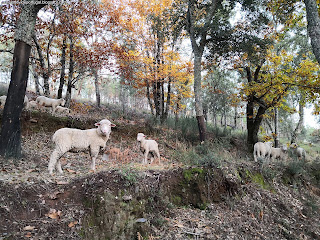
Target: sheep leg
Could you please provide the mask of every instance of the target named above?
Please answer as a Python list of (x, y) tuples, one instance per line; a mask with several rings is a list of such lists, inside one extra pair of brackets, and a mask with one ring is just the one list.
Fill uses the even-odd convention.
[(56, 166), (56, 168), (59, 173), (63, 173), (63, 171), (61, 167), (60, 157), (57, 161)]
[[(56, 149), (52, 152), (52, 153), (50, 157), (50, 160), (48, 166), (48, 170), (51, 175), (53, 172), (54, 166), (55, 168), (56, 164), (58, 164), (60, 165), (60, 167), (59, 169), (57, 165), (57, 169), (61, 174), (62, 172), (60, 161), (60, 157), (66, 152), (61, 152), (60, 150)], [(59, 161), (59, 163), (57, 163), (58, 159)], [(60, 171), (61, 169), (61, 172)]]
[(90, 147), (90, 151), (91, 159), (92, 163), (91, 161), (91, 170), (95, 171), (96, 167), (95, 169), (95, 165), (96, 159), (99, 153), (99, 147), (97, 148)]
[(144, 155), (144, 159), (143, 164), (147, 164), (147, 160), (149, 152), (148, 150), (145, 150)]

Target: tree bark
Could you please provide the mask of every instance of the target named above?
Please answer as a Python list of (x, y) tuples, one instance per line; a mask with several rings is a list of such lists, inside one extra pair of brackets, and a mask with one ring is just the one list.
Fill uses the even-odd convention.
[(57, 97), (58, 99), (62, 98), (63, 87), (65, 82), (65, 70), (66, 54), (66, 50), (67, 46), (66, 41), (66, 34), (63, 39), (63, 43), (61, 57), (60, 63), (61, 63), (60, 77), (59, 86)]
[(96, 99), (96, 103), (98, 108), (102, 107), (101, 106), (100, 90), (99, 83), (98, 74), (96, 69), (94, 69), (92, 70), (94, 77), (95, 81), (95, 85)]
[(39, 77), (36, 71), (36, 67), (34, 62), (32, 59), (31, 63), (33, 75), (35, 83), (36, 94), (39, 95), (40, 95), (40, 88)]
[(292, 133), (291, 138), (291, 143), (296, 143), (297, 141), (297, 137), (298, 135), (301, 131), (303, 126), (304, 120), (304, 105), (300, 100), (299, 107), (299, 119), (298, 123), (296, 127)]
[(279, 126), (278, 121), (278, 110), (276, 107), (274, 110), (275, 119), (274, 117), (274, 125), (275, 127), (274, 132), (274, 136), (273, 136), (274, 138), (275, 148), (278, 148), (279, 147), (279, 143), (278, 130), (279, 129), (278, 124)]
[(316, 0), (304, 0), (304, 2), (306, 6), (306, 11), (308, 26), (307, 25), (308, 33), (308, 34), (311, 40), (311, 44), (312, 46), (313, 52), (319, 64), (320, 64), (320, 19)]
[(39, 44), (35, 35), (33, 37), (35, 43), (39, 58), (41, 70), (42, 75), (43, 79), (44, 95), (48, 97), (50, 96), (49, 81), (49, 69), (50, 68), (46, 69), (44, 59), (42, 52), (42, 50)]
[(69, 63), (68, 84), (67, 82), (67, 84), (66, 101), (65, 106), (69, 108), (70, 107), (71, 99), (73, 84), (72, 84), (74, 68), (73, 51), (73, 39), (71, 35), (69, 37), (70, 42)]
[(7, 157), (13, 157), (17, 158), (21, 156), (21, 132), (20, 119), (27, 83), (29, 71), (29, 59), (34, 31), (36, 21), (37, 13), (44, 5), (24, 4), (22, 6), (21, 13), (17, 22), (15, 34), (15, 46), (13, 58), (13, 66), (11, 75), (11, 79), (8, 91), (7, 98), (3, 113), (2, 120), (0, 138), (0, 155)]

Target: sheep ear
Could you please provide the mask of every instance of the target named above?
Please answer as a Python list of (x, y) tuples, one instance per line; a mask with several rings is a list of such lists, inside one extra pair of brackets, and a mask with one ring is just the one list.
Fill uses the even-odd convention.
[(111, 127), (116, 127), (116, 125), (112, 123), (111, 122)]
[(95, 126), (100, 126), (100, 123), (95, 123)]

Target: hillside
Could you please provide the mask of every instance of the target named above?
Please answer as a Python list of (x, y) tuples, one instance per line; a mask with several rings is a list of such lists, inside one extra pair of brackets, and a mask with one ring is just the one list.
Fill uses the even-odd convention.
[[(135, 113), (129, 113), (124, 116), (115, 107), (109, 106), (99, 110), (92, 107), (84, 114), (69, 117), (63, 116), (53, 116), (49, 113), (33, 112), (24, 112), (22, 118), (23, 142), (24, 155), (21, 160), (1, 159), (0, 172), (0, 239), (320, 239), (320, 221), (319, 217), (320, 197), (320, 162), (313, 159), (307, 162), (300, 162), (293, 160), (283, 163), (275, 162), (267, 164), (254, 163), (251, 157), (245, 153), (243, 138), (227, 134), (210, 133), (210, 140), (204, 145), (199, 145), (195, 142), (197, 137), (186, 131), (182, 132), (154, 124), (143, 115)], [(95, 122), (106, 117), (118, 126), (113, 129), (107, 148), (118, 147), (129, 150), (129, 156), (121, 161), (108, 159), (101, 153), (97, 162), (97, 172), (89, 171), (90, 162), (88, 152), (68, 153), (62, 159), (64, 174), (50, 176), (47, 172), (47, 163), (53, 147), (50, 139), (54, 131), (62, 127), (89, 128), (93, 127)], [(161, 157), (161, 164), (157, 163), (141, 165), (142, 156), (135, 138), (138, 132), (143, 132), (149, 137), (159, 142)]]

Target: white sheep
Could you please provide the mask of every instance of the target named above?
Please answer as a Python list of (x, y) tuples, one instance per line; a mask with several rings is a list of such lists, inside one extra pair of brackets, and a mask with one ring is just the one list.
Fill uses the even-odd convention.
[(257, 162), (257, 158), (261, 158), (261, 157), (266, 159), (266, 160), (270, 159), (271, 150), (272, 146), (272, 142), (264, 142), (266, 143), (260, 142), (256, 142), (254, 146), (254, 154), (253, 152), (254, 157), (254, 161)]
[[(7, 96), (3, 95), (4, 96), (0, 96), (0, 105), (4, 107), (4, 106), (6, 102)], [(24, 108), (28, 109), (28, 105), (29, 101), (27, 96), (25, 94), (24, 98), (24, 102), (23, 104)]]
[(282, 146), (279, 148), (275, 148), (271, 147), (271, 150), (270, 159), (275, 159), (284, 160), (286, 158), (287, 148), (286, 146)]
[(58, 106), (55, 108), (55, 112), (59, 113), (63, 113), (67, 114), (71, 113), (71, 109), (70, 109), (66, 107)]
[(7, 96), (3, 95), (4, 96), (0, 96), (0, 105), (4, 107), (6, 100)]
[(57, 106), (61, 105), (62, 106), (66, 105), (65, 104), (65, 100), (62, 98), (58, 99), (54, 99), (43, 96), (39, 96), (36, 98), (36, 102), (41, 106), (46, 107), (52, 107), (52, 112), (54, 113)]
[(29, 101), (28, 105), (28, 109), (38, 109), (39, 106), (38, 105), (36, 101), (32, 100), (33, 101)]
[(293, 143), (290, 145), (290, 149), (292, 149), (295, 156), (299, 158), (300, 159), (301, 159), (305, 160), (306, 158), (306, 153), (305, 149), (301, 148), (303, 147), (298, 147), (298, 144), (297, 143)]
[(160, 163), (160, 155), (158, 147), (158, 143), (154, 140), (146, 140), (145, 138), (146, 136), (142, 133), (138, 133), (137, 136), (137, 141), (140, 142), (140, 149), (144, 155), (144, 159), (142, 162), (143, 164), (147, 164), (147, 160), (149, 152), (152, 154), (151, 163), (153, 162), (154, 158), (154, 153), (156, 154), (159, 160), (159, 165)]
[(67, 152), (71, 150), (84, 150), (89, 149), (92, 163), (91, 164), (91, 169), (95, 171), (95, 161), (98, 155), (101, 148), (105, 148), (111, 132), (111, 127), (117, 126), (106, 119), (104, 119), (94, 125), (98, 128), (83, 130), (71, 128), (63, 128), (56, 131), (53, 136), (52, 140), (55, 144), (55, 148), (50, 157), (48, 168), (49, 173), (52, 174), (55, 166), (57, 171), (61, 173), (63, 172), (61, 167), (60, 158)]

